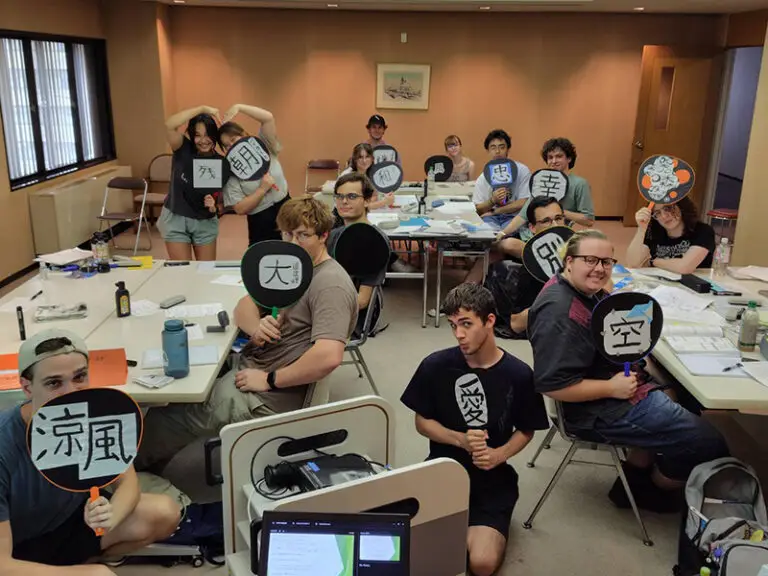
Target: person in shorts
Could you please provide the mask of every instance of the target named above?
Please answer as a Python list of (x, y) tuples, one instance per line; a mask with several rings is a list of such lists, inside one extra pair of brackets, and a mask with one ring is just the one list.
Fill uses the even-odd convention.
[[(106, 566), (85, 563), (102, 555), (122, 555), (168, 537), (176, 531), (180, 518), (180, 506), (168, 496), (141, 494), (136, 473), (132, 465), (115, 484), (116, 488), (109, 498), (105, 495), (90, 503), (88, 494), (68, 492), (49, 483), (32, 462), (26, 443), (27, 427), (35, 412), (50, 399), (89, 387), (87, 346), (78, 336), (62, 330), (46, 330), (22, 343), (18, 357), (20, 380), (27, 402), (0, 413), (0, 575), (11, 576), (31, 574), (45, 576), (105, 576), (114, 574)], [(94, 535), (97, 528), (104, 529), (104, 536)]]
[(459, 346), (435, 352), (422, 361), (400, 400), (415, 413), (416, 430), (430, 440), (429, 459), (444, 457), (454, 459), (466, 468), (470, 481), (468, 547), (469, 569), (475, 576), (489, 576), (497, 570), (503, 560), (512, 513), (518, 498), (518, 476), (508, 460), (520, 452), (533, 438), (534, 431), (547, 429), (549, 424), (542, 397), (534, 391), (532, 368), (496, 346), (494, 334), (495, 303), (488, 289), (466, 282), (451, 290), (445, 300), (444, 309)]

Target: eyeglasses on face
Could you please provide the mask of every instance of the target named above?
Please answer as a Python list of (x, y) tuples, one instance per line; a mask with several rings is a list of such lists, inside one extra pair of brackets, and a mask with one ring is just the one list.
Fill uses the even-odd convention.
[(283, 241), (290, 242), (295, 239), (300, 242), (304, 242), (312, 238), (316, 234), (312, 232), (302, 231), (298, 231), (292, 232), (282, 231), (281, 234)]
[(676, 206), (661, 206), (658, 210), (654, 210), (652, 214), (652, 218), (656, 220), (660, 218), (661, 214), (668, 215), (675, 215)]
[(345, 194), (334, 193), (334, 197), (335, 201), (343, 202), (346, 201), (352, 202), (364, 197), (362, 195), (357, 193), (353, 193)]
[(558, 216), (544, 218), (535, 222), (535, 224), (550, 225), (554, 223), (560, 225), (564, 223), (565, 219), (564, 215), (556, 215)]
[(604, 269), (609, 269), (613, 267), (617, 262), (617, 260), (613, 258), (600, 258), (596, 256), (590, 255), (574, 255), (573, 258), (576, 259), (582, 259), (588, 267), (595, 268), (599, 262)]

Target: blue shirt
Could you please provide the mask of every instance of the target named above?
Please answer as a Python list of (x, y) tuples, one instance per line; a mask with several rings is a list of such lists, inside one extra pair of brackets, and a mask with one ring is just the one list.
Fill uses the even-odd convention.
[(87, 494), (67, 492), (49, 483), (33, 464), (28, 451), (26, 440), (26, 425), (21, 415), (21, 406), (0, 413), (0, 522), (10, 521), (14, 545), (53, 531), (80, 509), (81, 513), (87, 499)]

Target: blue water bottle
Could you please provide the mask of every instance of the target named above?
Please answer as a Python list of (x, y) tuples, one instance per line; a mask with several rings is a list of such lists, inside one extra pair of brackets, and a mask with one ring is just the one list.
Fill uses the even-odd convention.
[(163, 349), (167, 362), (164, 369), (165, 375), (178, 379), (188, 376), (190, 367), (189, 362), (188, 335), (186, 329), (182, 320), (173, 319), (165, 321), (162, 336), (162, 343)]

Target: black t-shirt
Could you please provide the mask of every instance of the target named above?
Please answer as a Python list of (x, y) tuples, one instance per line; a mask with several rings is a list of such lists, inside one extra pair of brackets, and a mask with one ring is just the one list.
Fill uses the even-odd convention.
[(700, 246), (707, 250), (708, 254), (698, 267), (703, 268), (711, 268), (716, 243), (714, 229), (704, 222), (697, 222), (693, 230), (686, 230), (683, 235), (677, 238), (670, 238), (667, 234), (665, 229), (659, 225), (655, 226), (649, 226), (644, 242), (649, 248), (652, 260), (656, 258), (682, 258), (691, 246)]
[[(436, 421), (450, 430), (465, 432), (470, 429), (485, 429), (488, 433), (487, 446), (496, 448), (508, 442), (516, 429), (528, 432), (547, 429), (549, 425), (542, 397), (534, 391), (532, 370), (527, 364), (505, 352), (499, 362), (487, 369), (470, 368), (458, 346), (435, 352), (423, 360), (401, 397), (403, 404), (424, 418)], [(493, 477), (515, 477), (514, 469), (506, 463), (488, 471), (483, 471), (473, 465), (471, 455), (461, 448), (430, 441), (429, 458), (445, 457), (454, 459), (466, 468), (472, 480)]]
[(194, 184), (195, 159), (221, 161), (221, 183), (225, 183), (229, 177), (229, 165), (225, 158), (216, 152), (209, 156), (202, 156), (197, 153), (194, 143), (184, 136), (182, 146), (177, 150), (173, 152), (171, 184), (164, 206), (174, 214), (200, 220), (213, 218), (217, 216), (204, 206), (204, 197), (209, 194), (217, 198), (221, 193), (221, 188), (215, 189), (195, 189)]
[[(588, 297), (579, 292), (558, 274), (547, 283), (529, 311), (528, 331), (534, 357), (534, 379), (536, 392), (543, 393), (564, 389), (585, 379), (608, 380), (623, 368), (606, 360), (598, 351), (591, 336), (590, 326), (592, 311), (604, 294)], [(610, 398), (578, 403), (567, 402), (563, 403), (564, 416), (571, 428), (591, 429), (597, 417), (606, 422), (612, 422), (624, 416), (632, 407), (629, 401)]]

